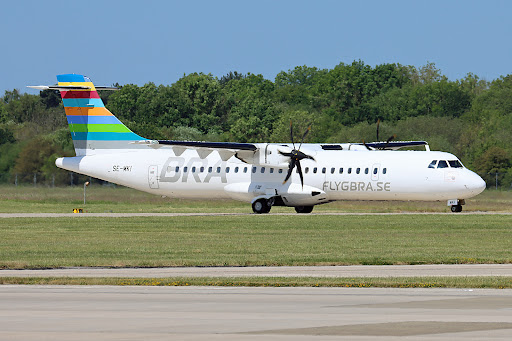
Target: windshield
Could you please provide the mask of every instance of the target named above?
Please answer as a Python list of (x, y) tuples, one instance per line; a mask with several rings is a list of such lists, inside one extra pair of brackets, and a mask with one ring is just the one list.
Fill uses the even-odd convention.
[(448, 162), (450, 166), (450, 167), (455, 168), (463, 168), (463, 166), (460, 162), (459, 160), (449, 160)]

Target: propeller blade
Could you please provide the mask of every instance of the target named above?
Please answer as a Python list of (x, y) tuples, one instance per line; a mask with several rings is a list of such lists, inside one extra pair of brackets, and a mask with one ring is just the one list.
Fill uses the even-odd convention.
[(300, 161), (297, 161), (297, 168), (301, 182), (301, 185), (303, 189), (304, 182), (303, 175), (300, 163)]
[(311, 125), (309, 125), (309, 126), (303, 135), (301, 142), (299, 146), (299, 151), (303, 143), (305, 138), (311, 129)]
[(294, 150), (295, 148), (295, 146), (293, 136), (293, 131), (292, 122), (290, 119), (290, 134), (291, 140), (293, 147)]
[(290, 164), (287, 175), (284, 181), (283, 180), (283, 184), (285, 184), (287, 182), (291, 175), (294, 167), (295, 167), (296, 162), (295, 159), (292, 158), (290, 161)]
[(392, 141), (392, 140), (396, 138), (396, 134), (392, 135), (392, 136), (388, 138), (386, 142), (388, 143)]
[(279, 154), (280, 154), (287, 157), (291, 157), (292, 155), (292, 153), (290, 152), (283, 152), (279, 150), (278, 149)]
[(396, 134), (395, 134), (391, 136), (387, 139), (385, 146), (380, 149), (386, 149), (389, 145), (389, 144), (392, 140), (396, 138)]
[(366, 150), (370, 150), (372, 149), (368, 146), (367, 145), (365, 142), (364, 138), (362, 141), (364, 146), (368, 149)]
[(379, 141), (379, 133), (380, 119), (378, 119), (377, 124), (376, 132), (376, 136), (377, 140), (375, 141)]

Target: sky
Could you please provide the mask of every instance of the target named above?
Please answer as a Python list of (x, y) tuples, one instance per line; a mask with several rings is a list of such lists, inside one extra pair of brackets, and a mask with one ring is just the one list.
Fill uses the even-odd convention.
[(38, 92), (24, 86), (56, 84), (56, 74), (73, 73), (88, 75), (96, 85), (131, 84), (143, 85), (148, 82), (170, 85), (186, 74), (196, 72), (209, 73), (219, 78), (231, 71), (259, 74), (272, 81), (278, 73), (301, 65), (330, 69), (341, 63), (349, 64), (356, 59), (372, 66), (387, 63), (397, 63), (419, 67), (431, 61), (452, 81), (471, 73), (489, 81), (512, 73), (512, 45), (509, 40), (512, 35), (512, 1), (500, 0), (473, 1), (445, 0), (416, 1), (412, 0), (361, 1), (325, 0), (305, 1), (301, 0), (173, 1), (94, 0), (82, 1), (30, 1), (20, 0), (0, 3), (0, 94), (15, 88), (34, 94)]

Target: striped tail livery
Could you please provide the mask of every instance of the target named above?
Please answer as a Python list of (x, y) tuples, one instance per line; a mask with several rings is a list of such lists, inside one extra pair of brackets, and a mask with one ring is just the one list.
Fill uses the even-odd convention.
[(47, 89), (60, 90), (61, 95), (69, 127), (73, 141), (75, 150), (77, 156), (88, 155), (109, 152), (136, 149), (140, 147), (131, 142), (144, 140), (144, 138), (134, 133), (118, 119), (106, 108), (97, 91), (98, 90), (115, 90), (115, 88), (107, 87), (95, 87), (89, 78), (85, 76), (76, 74), (64, 74), (57, 76), (58, 84), (53, 86), (37, 86), (31, 87), (42, 90)]

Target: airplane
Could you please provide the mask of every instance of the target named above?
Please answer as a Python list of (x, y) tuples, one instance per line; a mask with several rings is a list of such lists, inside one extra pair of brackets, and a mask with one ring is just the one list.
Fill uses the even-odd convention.
[[(337, 143), (321, 144), (303, 143), (310, 128), (303, 134), (300, 144), (295, 144), (292, 125), (290, 124), (291, 143), (247, 143), (155, 140), (146, 139), (131, 131), (105, 107), (97, 90), (115, 90), (115, 88), (94, 86), (88, 77), (77, 74), (57, 75), (58, 84), (49, 86), (29, 86), (40, 90), (51, 89), (60, 91), (75, 150), (76, 157), (59, 157), (55, 163), (57, 167), (150, 193), (175, 198), (190, 198), (213, 199), (228, 198), (251, 203), (253, 212), (258, 214), (269, 213), (273, 206), (294, 207), (297, 213), (311, 213), (314, 206), (340, 200), (384, 200), (446, 201), (452, 212), (461, 212), (466, 199), (476, 196), (484, 190), (486, 185), (482, 178), (464, 166), (456, 156), (447, 152), (431, 151), (426, 141), (390, 141), (367, 143)], [(401, 147), (425, 146), (425, 150), (399, 150)]]

